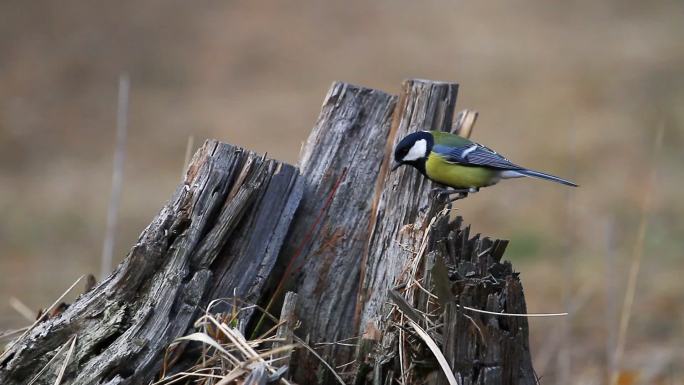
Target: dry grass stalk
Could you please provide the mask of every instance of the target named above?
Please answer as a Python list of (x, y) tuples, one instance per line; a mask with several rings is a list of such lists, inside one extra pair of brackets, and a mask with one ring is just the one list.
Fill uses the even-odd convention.
[(622, 360), (626, 343), (627, 332), (628, 328), (635, 296), (637, 282), (644, 250), (644, 246), (648, 223), (652, 207), (653, 186), (655, 185), (656, 164), (656, 160), (662, 146), (664, 131), (664, 124), (661, 124), (655, 138), (650, 171), (642, 198), (641, 214), (637, 236), (632, 252), (632, 260), (629, 273), (627, 286), (620, 318), (616, 347), (616, 351), (614, 356), (615, 362), (615, 366), (612, 371), (610, 380), (610, 384), (614, 385), (618, 383), (619, 375), (619, 366)]
[(326, 361), (312, 348), (304, 341), (300, 337), (294, 336), (295, 340), (300, 344), (300, 346), (306, 349), (320, 361), (325, 367), (329, 369), (335, 378), (341, 385), (345, 385), (345, 383), (339, 375), (330, 364)]
[(184, 179), (186, 171), (191, 160), (193, 148), (194, 148), (194, 136), (190, 135), (187, 140), (186, 149), (185, 153), (183, 166), (181, 172), (181, 178)]
[[(188, 383), (199, 383), (205, 385), (220, 385), (258, 383), (263, 380), (274, 381), (287, 385), (292, 385), (284, 376), (288, 369), (289, 358), (295, 348), (305, 348), (320, 359), (319, 355), (303, 341), (293, 335), (294, 342), (289, 342), (287, 338), (278, 335), (278, 331), (285, 321), (280, 321), (266, 312), (263, 316), (276, 324), (258, 337), (248, 340), (236, 322), (242, 312), (255, 309), (264, 312), (260, 307), (244, 303), (236, 298), (211, 301), (205, 312), (195, 323), (196, 332), (179, 338), (171, 344), (167, 350), (160, 379), (152, 385)], [(176, 367), (181, 360), (181, 356), (192, 357), (193, 353), (196, 357), (195, 363), (189, 368)], [(230, 313), (211, 313), (212, 308), (219, 304), (230, 305)], [(193, 352), (185, 345), (190, 342), (200, 342), (203, 348), (198, 352)], [(339, 376), (329, 364), (323, 362), (340, 382), (344, 385)]]
[(36, 312), (31, 309), (21, 300), (15, 297), (10, 297), (9, 302), (10, 306), (28, 321), (33, 322), (36, 318)]
[(11, 351), (13, 346), (15, 342), (21, 340), (26, 334), (38, 324), (47, 318), (54, 308), (60, 304), (63, 300), (71, 291), (85, 276), (81, 276), (55, 301), (34, 321), (32, 325), (26, 328), (25, 329), (21, 336), (16, 339), (11, 343), (9, 345), (1, 355), (0, 353), (0, 361), (5, 358), (6, 354)]
[(433, 339), (429, 335), (426, 331), (422, 329), (419, 325), (414, 322), (409, 320), (410, 324), (416, 332), (426, 344), (435, 356), (440, 366), (450, 385), (459, 385), (450, 367), (440, 349)]
[(74, 335), (71, 340), (70, 346), (66, 356), (62, 365), (59, 371), (56, 379), (54, 384), (56, 385), (60, 385), (61, 383), (67, 367), (71, 360), (72, 355), (73, 355), (76, 343), (77, 337), (78, 336)]
[(10, 338), (13, 336), (18, 335), (25, 332), (26, 331), (31, 327), (28, 326), (26, 327), (25, 327), (13, 330), (9, 330), (0, 332), (0, 340), (8, 338)]
[(106, 230), (101, 259), (101, 279), (104, 279), (111, 273), (116, 230), (118, 219), (118, 214), (121, 198), (123, 179), (124, 162), (126, 157), (126, 143), (128, 120), (128, 111), (130, 83), (128, 74), (120, 74), (117, 113), (116, 143), (115, 147), (111, 194), (108, 209)]
[(58, 372), (54, 384), (56, 385), (60, 385), (69, 363), (74, 352), (77, 337), (75, 334), (68, 342), (61, 346), (53, 356), (43, 368), (29, 381), (28, 385), (31, 385), (37, 381), (57, 359), (64, 350), (68, 344), (69, 345), (69, 349), (63, 363)]

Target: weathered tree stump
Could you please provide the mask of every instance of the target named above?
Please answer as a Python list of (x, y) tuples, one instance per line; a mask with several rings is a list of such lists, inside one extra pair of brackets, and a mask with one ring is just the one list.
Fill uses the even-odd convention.
[[(295, 168), (216, 141), (208, 141), (196, 154), (183, 182), (169, 202), (145, 230), (128, 256), (110, 277), (80, 297), (60, 315), (39, 324), (4, 353), (0, 362), (0, 381), (3, 385), (25, 384), (33, 379), (63, 345), (77, 335), (75, 354), (62, 383), (77, 384), (145, 384), (157, 375), (166, 346), (189, 330), (201, 309), (211, 298), (237, 295), (256, 300), (274, 264), (285, 234), (301, 197), (301, 185)], [(60, 362), (56, 361), (37, 379), (35, 384), (53, 384)]]
[[(176, 338), (191, 332), (193, 322), (212, 299), (236, 296), (277, 313), (279, 298), (287, 290), (298, 293), (287, 298), (279, 334), (282, 346), (300, 337), (319, 353), (298, 349), (294, 357), (282, 360), (293, 364), (289, 375), (300, 384), (326, 384), (343, 379), (350, 384), (390, 383), (401, 377), (403, 383), (444, 383), (443, 368), (437, 366), (433, 349), (437, 348), (461, 384), (534, 384), (529, 352), (526, 319), (471, 312), (467, 307), (495, 312), (525, 313), (521, 283), (508, 262), (500, 262), (506, 242), (470, 236), (459, 221), (450, 221), (444, 203), (430, 196), (431, 183), (409, 167), (390, 175), (389, 166), (393, 146), (400, 137), (414, 130), (451, 130), (454, 118), (457, 84), (412, 80), (405, 82), (400, 97), (342, 83), (334, 83), (324, 101), (320, 116), (302, 152), (299, 169), (228, 145), (209, 140), (195, 155), (183, 183), (114, 273), (58, 315), (34, 326), (0, 357), (0, 384), (22, 384), (35, 378), (37, 384), (54, 383), (60, 360), (44, 366), (77, 335), (74, 354), (67, 366), (62, 384), (146, 384), (158, 375), (165, 348)], [(263, 325), (249, 311), (240, 314), (237, 326), (247, 336)], [(318, 356), (339, 370), (335, 377)], [(425, 336), (435, 341), (430, 350)]]

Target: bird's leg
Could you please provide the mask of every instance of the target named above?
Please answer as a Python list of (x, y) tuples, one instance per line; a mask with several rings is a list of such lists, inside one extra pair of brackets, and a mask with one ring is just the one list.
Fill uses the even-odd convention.
[[(433, 188), (431, 191), (432, 194), (437, 197), (441, 197), (444, 196), (449, 197), (449, 202), (450, 202), (467, 197), (468, 193), (473, 192), (473, 189), (469, 189), (465, 188), (464, 189), (444, 188)], [(450, 197), (454, 194), (459, 194), (454, 199)]]
[(447, 196), (447, 197), (455, 193), (460, 192), (460, 190), (456, 190), (451, 188), (442, 188), (436, 187), (438, 188), (433, 188), (430, 193), (435, 197), (440, 197)]
[(452, 207), (451, 205), (452, 201), (449, 196), (454, 193), (453, 189), (445, 188), (433, 188), (430, 192), (430, 196), (434, 199), (444, 204), (446, 208), (450, 210)]
[(450, 198), (450, 202), (453, 202), (457, 200), (462, 199), (467, 197), (469, 193), (475, 193), (479, 191), (479, 188), (470, 187), (472, 188), (464, 189), (456, 189), (452, 190), (452, 194), (454, 193), (458, 194), (456, 197)]
[(434, 195), (442, 195), (449, 196), (455, 194), (466, 194), (473, 192), (477, 192), (477, 189), (471, 188), (463, 188), (459, 189), (451, 188), (433, 188), (430, 192)]
[(453, 194), (457, 194), (455, 197), (449, 196), (449, 203), (451, 203), (457, 200), (463, 199), (467, 197), (469, 193), (469, 191), (465, 190), (467, 191), (455, 191), (451, 193)]
[[(438, 197), (441, 196), (445, 196), (449, 197), (448, 201), (453, 202), (457, 200), (462, 199), (467, 197), (469, 193), (474, 193), (479, 191), (479, 188), (463, 188), (459, 189), (451, 188), (432, 188), (431, 193)], [(450, 197), (455, 194), (458, 194), (454, 197)]]

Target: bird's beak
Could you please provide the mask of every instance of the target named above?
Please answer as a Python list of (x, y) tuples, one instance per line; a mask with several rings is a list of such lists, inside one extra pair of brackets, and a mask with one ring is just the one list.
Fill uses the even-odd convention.
[(398, 162), (395, 161), (391, 168), (391, 172), (395, 171), (397, 169), (401, 166), (402, 166), (402, 164)]

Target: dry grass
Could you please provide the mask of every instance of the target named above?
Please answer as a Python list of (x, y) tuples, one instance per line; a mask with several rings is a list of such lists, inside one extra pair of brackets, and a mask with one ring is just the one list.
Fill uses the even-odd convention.
[[(331, 366), (321, 358), (316, 351), (298, 337), (294, 336), (296, 343), (286, 344), (286, 338), (278, 337), (277, 331), (287, 321), (280, 321), (257, 306), (246, 304), (236, 298), (211, 301), (202, 317), (197, 320), (194, 326), (195, 332), (179, 338), (170, 345), (165, 355), (162, 372), (159, 380), (152, 385), (187, 383), (198, 383), (204, 385), (250, 384), (276, 381), (286, 385), (292, 384), (286, 378), (290, 356), (295, 349), (305, 349), (320, 359), (342, 385), (343, 381)], [(257, 337), (248, 340), (237, 324), (242, 312), (256, 310), (272, 321), (275, 325)], [(232, 308), (230, 313), (211, 313), (211, 309), (217, 304), (228, 304)], [(177, 362), (183, 362), (184, 356), (195, 357), (195, 364), (188, 368), (180, 366)], [(194, 342), (202, 344), (199, 352), (187, 345)]]

